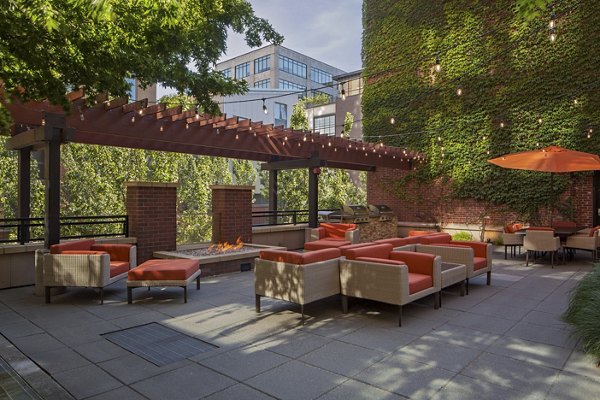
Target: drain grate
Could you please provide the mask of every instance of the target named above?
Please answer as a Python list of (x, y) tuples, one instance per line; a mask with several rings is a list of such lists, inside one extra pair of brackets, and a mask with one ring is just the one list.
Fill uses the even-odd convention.
[(156, 323), (147, 324), (109, 333), (103, 334), (106, 339), (123, 348), (149, 361), (158, 366), (162, 366), (213, 350), (219, 347), (207, 342), (189, 336), (172, 329)]

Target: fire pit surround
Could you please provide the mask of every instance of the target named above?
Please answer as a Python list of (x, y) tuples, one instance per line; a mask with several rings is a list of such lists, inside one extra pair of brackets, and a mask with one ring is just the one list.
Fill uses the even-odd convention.
[(260, 250), (266, 249), (285, 250), (285, 247), (261, 245), (255, 244), (243, 243), (241, 241), (235, 244), (230, 246), (226, 251), (216, 250), (228, 247), (223, 244), (221, 246), (209, 243), (194, 244), (179, 246), (176, 251), (158, 251), (154, 252), (154, 258), (173, 259), (192, 259), (199, 260), (202, 271), (202, 276), (209, 276), (235, 272), (248, 271), (252, 269), (254, 260), (259, 254)]

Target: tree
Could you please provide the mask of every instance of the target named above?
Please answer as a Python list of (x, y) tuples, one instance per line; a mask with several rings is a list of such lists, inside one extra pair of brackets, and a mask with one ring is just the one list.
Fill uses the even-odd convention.
[(247, 90), (246, 81), (229, 79), (213, 67), (225, 50), (228, 29), (245, 34), (246, 41), (252, 48), (261, 45), (265, 41), (278, 44), (284, 40), (267, 21), (255, 15), (250, 4), (244, 0), (189, 0), (185, 1), (165, 0), (161, 1), (151, 0), (126, 1), (122, 0), (4, 0), (0, 9), (0, 78), (2, 93), (0, 100), (0, 127), (5, 132), (10, 120), (3, 103), (10, 101), (13, 96), (24, 101), (48, 98), (51, 103), (68, 106), (64, 94), (73, 88), (84, 87), (88, 99), (103, 91), (115, 96), (124, 96), (129, 88), (124, 78), (133, 76), (144, 86), (159, 82), (180, 92), (193, 96), (206, 112), (219, 114), (218, 106), (212, 101), (212, 96), (238, 94)]

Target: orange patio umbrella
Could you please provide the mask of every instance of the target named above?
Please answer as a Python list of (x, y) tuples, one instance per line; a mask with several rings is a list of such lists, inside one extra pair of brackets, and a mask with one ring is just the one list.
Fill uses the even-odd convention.
[(558, 146), (549, 146), (542, 149), (508, 154), (487, 161), (504, 168), (560, 173), (596, 170), (600, 170), (600, 157), (594, 154), (566, 149)]

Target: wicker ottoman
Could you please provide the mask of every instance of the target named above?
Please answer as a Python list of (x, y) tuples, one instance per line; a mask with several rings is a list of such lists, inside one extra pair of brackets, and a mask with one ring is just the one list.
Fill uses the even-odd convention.
[(199, 260), (179, 259), (152, 259), (141, 264), (128, 272), (127, 289), (128, 304), (132, 304), (132, 289), (136, 287), (160, 287), (175, 286), (184, 288), (184, 302), (187, 303), (187, 286), (192, 280), (196, 279), (196, 288), (200, 290), (200, 277)]

